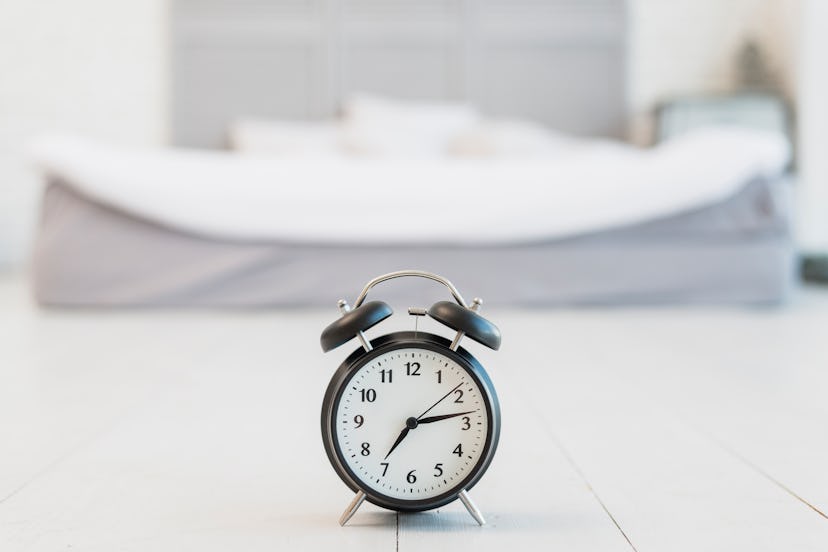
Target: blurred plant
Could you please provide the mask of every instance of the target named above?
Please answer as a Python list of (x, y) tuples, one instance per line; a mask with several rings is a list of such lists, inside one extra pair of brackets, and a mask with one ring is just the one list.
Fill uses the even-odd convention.
[(747, 38), (738, 51), (736, 64), (737, 84), (740, 89), (756, 90), (760, 91), (775, 92), (779, 90), (779, 80), (767, 61), (767, 57), (759, 42), (752, 38)]

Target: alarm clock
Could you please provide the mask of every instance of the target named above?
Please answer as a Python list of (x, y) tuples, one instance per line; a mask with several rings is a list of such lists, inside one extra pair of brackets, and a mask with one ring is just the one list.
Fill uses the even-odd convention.
[[(498, 328), (478, 313), (482, 301), (477, 297), (469, 306), (452, 283), (443, 277), (424, 271), (406, 270), (382, 275), (368, 282), (351, 307), (345, 300), (338, 301), (341, 317), (324, 329), (320, 339), (323, 351), (328, 352), (356, 338), (361, 346), (348, 356), (333, 375), (324, 397), (321, 416), (321, 430), (325, 450), (332, 466), (342, 480), (356, 495), (339, 520), (344, 526), (365, 500), (382, 507), (400, 512), (415, 512), (437, 508), (459, 499), (479, 525), (486, 523), (467, 493), (480, 479), (490, 465), (498, 444), (501, 422), (498, 398), (489, 376), (473, 355), (459, 345), (464, 337), (497, 351), (502, 340)], [(368, 292), (379, 283), (402, 277), (426, 278), (444, 284), (454, 301), (439, 301), (427, 309), (410, 307), (408, 313), (415, 317), (415, 330), (393, 332), (369, 341), (363, 332), (393, 315), (391, 307), (383, 301), (365, 301)], [(427, 316), (454, 331), (452, 339), (416, 330), (419, 316)]]

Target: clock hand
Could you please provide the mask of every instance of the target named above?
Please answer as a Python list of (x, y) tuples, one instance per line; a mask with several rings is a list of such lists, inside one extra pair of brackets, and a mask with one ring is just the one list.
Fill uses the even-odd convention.
[(390, 455), (406, 437), (410, 430), (416, 428), (418, 424), (417, 418), (409, 417), (406, 421), (406, 426), (401, 432), (389, 451), (383, 459), (387, 459)]
[(435, 422), (475, 412), (476, 411), (468, 411), (464, 412), (442, 415), (428, 417), (419, 419), (417, 424), (423, 424)]
[(430, 407), (417, 417), (416, 420), (420, 420), (424, 415), (430, 411), (435, 407), (447, 397), (461, 386), (464, 382), (461, 382), (451, 390), (442, 397)]
[[(410, 430), (416, 428), (424, 415), (430, 411), (447, 397), (461, 386), (464, 382), (461, 382), (437, 401), (417, 418), (409, 417), (406, 421), (406, 426), (401, 432), (384, 459), (387, 459), (390, 455), (406, 437)], [(447, 417), (458, 416), (469, 412), (459, 414), (455, 414), (441, 417), (439, 416), (435, 417), (425, 418), (427, 424)]]
[(389, 451), (383, 459), (387, 459), (390, 455), (404, 439), (407, 435), (410, 429), (406, 426), (401, 432)]

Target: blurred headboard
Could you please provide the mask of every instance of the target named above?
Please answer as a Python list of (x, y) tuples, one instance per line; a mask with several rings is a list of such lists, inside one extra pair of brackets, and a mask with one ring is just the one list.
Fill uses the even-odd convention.
[(562, 130), (585, 135), (619, 136), (623, 130), (626, 107), (625, 80), (626, 8), (624, 0), (174, 0), (172, 18), (173, 74), (173, 141), (179, 146), (222, 147), (229, 122), (240, 117), (316, 119), (335, 115), (343, 99), (353, 92), (371, 92), (400, 98), (469, 100), (488, 115), (532, 118)]

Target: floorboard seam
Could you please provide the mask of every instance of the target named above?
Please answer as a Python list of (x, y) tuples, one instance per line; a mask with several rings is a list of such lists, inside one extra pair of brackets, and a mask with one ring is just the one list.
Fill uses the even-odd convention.
[(587, 487), (590, 492), (612, 522), (624, 538), (634, 552), (638, 552), (637, 549), (621, 526), (617, 519), (610, 511), (605, 503), (598, 494), (587, 478), (584, 473), (576, 463), (568, 451), (554, 433), (547, 426), (547, 430), (552, 440)]
[(529, 408), (540, 422), (555, 445), (586, 486), (594, 498), (633, 551), (639, 552), (616, 518), (610, 511), (605, 503), (591, 484), (585, 474), (577, 464), (572, 456), (552, 429), (547, 421), (535, 405), (533, 401), (529, 401)]
[(810, 502), (770, 474), (758, 465), (748, 459), (709, 432), (699, 429), (698, 430), (705, 435), (724, 451), (746, 465), (760, 475), (811, 509), (822, 517), (828, 520), (828, 515)]

